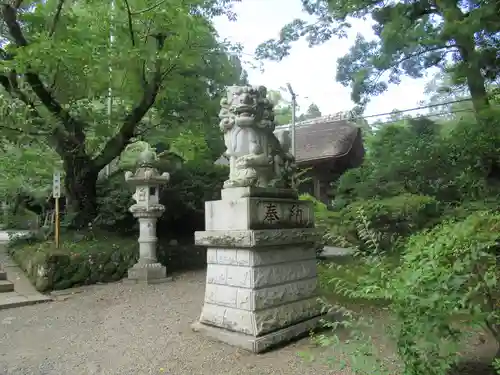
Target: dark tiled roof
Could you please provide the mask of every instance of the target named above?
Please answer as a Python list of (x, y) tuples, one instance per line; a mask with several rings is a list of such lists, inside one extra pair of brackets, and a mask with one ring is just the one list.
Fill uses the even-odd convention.
[[(336, 114), (296, 123), (296, 146), (297, 162), (301, 163), (325, 159), (337, 159), (352, 154), (353, 160), (352, 167), (360, 164), (364, 155), (363, 143), (361, 139), (361, 130), (354, 124), (349, 122), (339, 114)], [(227, 165), (229, 161), (222, 155), (214, 164)], [(290, 125), (276, 126), (276, 130), (290, 129)]]
[[(361, 137), (360, 129), (355, 125), (337, 115), (330, 116), (325, 116), (311, 120), (296, 123), (296, 156), (297, 162), (313, 161), (328, 158), (339, 158), (349, 153), (353, 147), (361, 145), (362, 148), (362, 142), (356, 142), (358, 137)], [(276, 130), (289, 128), (290, 125), (279, 126)]]

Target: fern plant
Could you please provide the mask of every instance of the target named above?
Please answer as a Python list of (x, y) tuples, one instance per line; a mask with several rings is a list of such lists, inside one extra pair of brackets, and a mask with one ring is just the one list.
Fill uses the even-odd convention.
[[(356, 213), (360, 219), (356, 226), (357, 233), (362, 242), (362, 246), (354, 246), (343, 237), (337, 234), (329, 233), (330, 239), (343, 246), (353, 248), (354, 252), (352, 256), (355, 260), (356, 268), (351, 264), (342, 264), (330, 263), (326, 265), (329, 276), (325, 282), (327, 288), (334, 290), (335, 294), (353, 300), (376, 300), (386, 297), (382, 287), (390, 277), (389, 271), (384, 259), (385, 254), (380, 245), (381, 234), (371, 228), (371, 225), (362, 207), (359, 207)], [(372, 319), (337, 303), (334, 303), (323, 297), (321, 301), (329, 316), (335, 317), (332, 321), (324, 320), (323, 325), (331, 334), (318, 334), (311, 337), (316, 345), (324, 347), (334, 347), (342, 353), (347, 359), (334, 358), (331, 362), (338, 371), (347, 366), (357, 375), (387, 375), (393, 373), (395, 367), (389, 364), (379, 355), (377, 346), (370, 332), (373, 326)], [(347, 331), (347, 339), (341, 340), (339, 333)], [(359, 267), (365, 269), (365, 274), (359, 276)], [(381, 283), (373, 283), (372, 280), (377, 280)], [(361, 251), (361, 247), (366, 250)]]
[(374, 255), (381, 254), (380, 239), (381, 241), (381, 234), (371, 229), (367, 216), (364, 211), (363, 207), (361, 207), (357, 210), (357, 214), (360, 220), (356, 225), (358, 235), (363, 243), (370, 251), (370, 253)]

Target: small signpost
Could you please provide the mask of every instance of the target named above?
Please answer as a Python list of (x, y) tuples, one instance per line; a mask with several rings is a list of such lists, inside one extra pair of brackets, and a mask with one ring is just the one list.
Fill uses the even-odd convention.
[(60, 236), (60, 216), (59, 201), (61, 194), (61, 172), (55, 171), (53, 175), (53, 196), (55, 200), (55, 209), (54, 222), (55, 220), (54, 226), (55, 240), (56, 248), (59, 248)]

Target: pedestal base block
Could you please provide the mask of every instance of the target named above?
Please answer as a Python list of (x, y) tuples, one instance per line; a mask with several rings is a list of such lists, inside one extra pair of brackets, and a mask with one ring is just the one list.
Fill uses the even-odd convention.
[(128, 270), (128, 279), (132, 281), (141, 282), (152, 284), (159, 283), (172, 280), (168, 276), (167, 278), (166, 267), (159, 263), (143, 264), (138, 263)]
[(223, 200), (206, 203), (206, 231), (195, 233), (195, 244), (207, 246), (207, 271), (204, 304), (198, 322), (193, 325), (193, 329), (219, 341), (258, 353), (304, 335), (316, 327), (322, 316), (322, 307), (318, 300), (316, 242), (320, 234), (314, 226), (313, 208), (310, 203), (294, 199), (293, 190), (288, 197), (285, 191), (275, 191), (276, 197), (272, 197), (273, 190), (245, 188), (222, 189)]
[(307, 336), (311, 331), (316, 329), (320, 325), (320, 321), (323, 317), (319, 316), (313, 318), (273, 332), (260, 336), (254, 336), (232, 331), (225, 329), (205, 324), (198, 321), (192, 324), (192, 328), (195, 332), (199, 332), (212, 339), (221, 342), (250, 351), (254, 353), (261, 353), (294, 340)]

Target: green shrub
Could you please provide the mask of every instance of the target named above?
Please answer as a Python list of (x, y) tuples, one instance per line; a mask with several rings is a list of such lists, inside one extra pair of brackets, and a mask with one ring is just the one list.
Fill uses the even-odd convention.
[(440, 196), (447, 195), (447, 199), (454, 199), (453, 184), (449, 185), (458, 170), (450, 167), (447, 146), (440, 136), (432, 132), (422, 132), (419, 128), (407, 123), (401, 123), (383, 127), (367, 140), (367, 147), (368, 151), (363, 164), (360, 168), (348, 171), (339, 179), (336, 200), (376, 199), (408, 193), (420, 195)]
[(136, 220), (129, 211), (129, 207), (134, 203), (132, 196), (134, 192), (125, 182), (123, 173), (115, 173), (110, 178), (99, 181), (97, 186), (98, 200), (98, 214), (94, 221), (93, 225), (104, 230), (117, 232), (125, 234), (133, 233), (138, 231), (138, 224)]
[[(167, 185), (162, 187), (160, 193), (160, 203), (165, 206), (165, 212), (159, 220), (157, 228), (158, 236), (165, 238), (192, 238), (194, 231), (204, 229), (204, 207), (205, 201), (219, 198), (223, 182), (228, 176), (227, 167), (214, 165), (210, 162), (189, 161), (183, 165), (182, 169), (171, 172), (171, 178)], [(126, 234), (137, 233), (137, 222), (128, 211), (133, 202), (132, 197), (133, 192), (124, 181), (123, 174), (117, 173), (111, 178), (100, 182), (98, 193), (99, 213), (94, 225), (108, 231), (112, 231)]]
[[(395, 274), (390, 287), (391, 308), (400, 323), (396, 331), (399, 355), (403, 360), (408, 374), (443, 375), (457, 359), (457, 342), (460, 337), (475, 328), (483, 329), (489, 331), (496, 341), (500, 350), (500, 274), (497, 263), (499, 255), (500, 233), (500, 214), (485, 211), (472, 214), (463, 221), (442, 224), (430, 231), (414, 236), (407, 246), (400, 266)], [(465, 317), (466, 325), (453, 324), (454, 318)]]
[(478, 201), (465, 201), (459, 205), (455, 205), (449, 206), (444, 209), (442, 216), (444, 220), (452, 220), (459, 221), (465, 219), (472, 214), (481, 211), (490, 211), (494, 212), (499, 210), (498, 197), (493, 198), (480, 200)]
[(318, 257), (322, 253), (325, 245), (336, 245), (335, 241), (332, 240), (331, 232), (335, 231), (336, 226), (340, 224), (340, 219), (337, 212), (329, 210), (325, 204), (309, 194), (302, 194), (300, 197), (301, 200), (305, 200), (313, 202), (314, 213), (315, 219), (315, 223), (316, 227), (322, 234), (321, 240), (317, 244), (317, 252)]
[[(500, 236), (500, 214), (487, 211), (477, 211), (461, 221), (446, 222), (412, 237), (406, 247), (398, 266), (388, 266), (377, 242), (378, 234), (367, 226), (360, 228), (360, 236), (371, 250), (371, 255), (361, 257), (365, 272), (354, 280), (339, 277), (340, 272), (331, 272), (328, 284), (336, 286), (336, 292), (349, 299), (378, 300), (387, 300), (386, 308), (393, 320), (386, 328), (396, 347), (398, 356), (403, 368), (401, 372), (406, 375), (447, 375), (458, 361), (460, 352), (467, 347), (462, 339), (471, 334), (486, 330), (494, 337), (499, 348), (494, 361), (498, 364), (500, 356), (500, 273), (498, 268)], [(353, 364), (365, 363), (364, 368), (357, 368), (355, 374), (375, 374), (386, 375), (393, 372), (376, 356), (373, 339), (365, 333), (370, 321), (340, 306), (327, 306), (342, 314), (346, 320), (328, 324), (331, 328), (346, 327), (350, 329), (349, 344), (357, 348), (351, 354)], [(342, 350), (344, 344), (336, 334), (332, 337), (321, 335), (315, 338), (321, 345), (336, 345)], [(366, 368), (368, 362), (372, 368)]]
[[(480, 200), (487, 196), (498, 194), (500, 190), (500, 129), (498, 111), (491, 111), (489, 118), (480, 123), (471, 123), (469, 119), (452, 122), (441, 125), (412, 120), (404, 121), (381, 128), (366, 140), (367, 153), (363, 165), (358, 168), (350, 170), (343, 174), (338, 182), (334, 207), (343, 208), (347, 202), (358, 200), (377, 199), (394, 196), (406, 193), (431, 196), (440, 201), (454, 204), (467, 200)], [(444, 127), (448, 131), (436, 131)], [(433, 127), (437, 130), (430, 131)]]
[(166, 266), (168, 273), (182, 271), (200, 269), (206, 268), (207, 255), (206, 247), (199, 246), (191, 244), (181, 244), (177, 243), (173, 244), (165, 241), (159, 241), (157, 248), (157, 256), (160, 263)]
[(162, 189), (160, 201), (165, 207), (165, 212), (158, 222), (158, 232), (160, 237), (164, 233), (169, 236), (177, 239), (182, 238), (188, 239), (193, 237), (194, 231), (199, 230), (203, 230), (205, 222), (205, 201), (220, 199), (220, 191), (224, 182), (228, 177), (229, 169), (225, 166), (214, 165), (211, 161), (190, 161), (185, 163), (182, 169), (172, 174), (170, 182)]
[(126, 275), (127, 271), (137, 260), (137, 242), (126, 238), (106, 235), (102, 236), (69, 235), (61, 241), (60, 249), (56, 249), (53, 241), (43, 241), (39, 238), (21, 239), (9, 243), (8, 249), (9, 253), (39, 291), (44, 292), (60, 289), (64, 289), (80, 285), (121, 280)]
[[(417, 231), (435, 224), (439, 217), (440, 213), (440, 207), (437, 201), (433, 197), (410, 194), (402, 194), (391, 198), (367, 200), (354, 202), (340, 211), (341, 223), (335, 227), (336, 231), (332, 236), (343, 237), (347, 242), (358, 246), (362, 249), (366, 250), (358, 229), (363, 220), (367, 220), (371, 228), (381, 235), (379, 239), (381, 249), (385, 250), (389, 250), (401, 240), (409, 236)], [(361, 209), (365, 217), (360, 217), (359, 212)]]
[(21, 206), (16, 214), (10, 212), (4, 216), (4, 223), (2, 223), (5, 229), (13, 229), (24, 230), (35, 229), (38, 227), (40, 219), (37, 214), (22, 207)]

